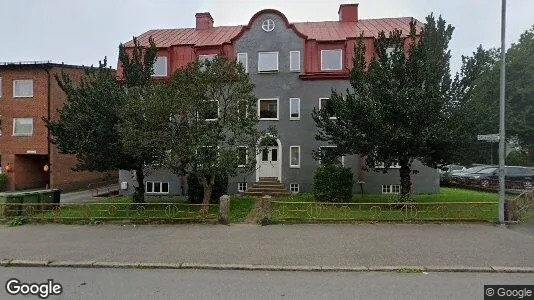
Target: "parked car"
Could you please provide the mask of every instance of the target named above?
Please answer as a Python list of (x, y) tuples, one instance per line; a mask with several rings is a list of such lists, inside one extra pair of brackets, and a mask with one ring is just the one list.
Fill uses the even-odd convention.
[(451, 179), (451, 175), (454, 174), (465, 171), (466, 169), (464, 166), (453, 164), (449, 165), (447, 165), (439, 169), (440, 177), (440, 182), (442, 183), (446, 183), (450, 181)]
[[(507, 188), (520, 189), (524, 188), (528, 189), (532, 188), (534, 180), (534, 171), (526, 167), (516, 166), (505, 166), (505, 183)], [(478, 171), (478, 172), (469, 174), (467, 177), (467, 183), (478, 185), (484, 187), (497, 186), (499, 176), (497, 167), (490, 167)]]
[(493, 166), (482, 165), (481, 166), (477, 166), (469, 168), (464, 171), (456, 172), (452, 174), (451, 175), (451, 182), (461, 184), (466, 184), (470, 174), (476, 173), (482, 170), (487, 168), (491, 168)]

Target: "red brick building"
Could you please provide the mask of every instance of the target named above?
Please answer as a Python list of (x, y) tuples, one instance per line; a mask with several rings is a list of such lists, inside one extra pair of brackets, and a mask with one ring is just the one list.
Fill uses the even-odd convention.
[(112, 173), (82, 172), (76, 172), (72, 170), (76, 163), (76, 158), (72, 155), (60, 154), (55, 146), (47, 141), (49, 133), (41, 118), (46, 117), (57, 118), (57, 110), (64, 103), (66, 96), (57, 83), (54, 76), (63, 72), (67, 73), (75, 82), (80, 79), (84, 72), (83, 67), (45, 62), (23, 62), (19, 63), (0, 63), (0, 169), (8, 174), (8, 185), (7, 190), (17, 190), (49, 187), (70, 190), (85, 188), (91, 183), (99, 183), (116, 180), (117, 175)]

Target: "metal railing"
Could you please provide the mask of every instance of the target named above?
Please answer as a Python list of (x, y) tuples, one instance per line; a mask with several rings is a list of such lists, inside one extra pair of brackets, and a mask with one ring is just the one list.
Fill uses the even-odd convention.
[(409, 203), (338, 203), (316, 202), (295, 202), (271, 201), (271, 219), (274, 221), (493, 221), (497, 220), (497, 202), (431, 202)]
[(98, 203), (88, 202), (86, 203), (67, 203), (63, 204), (45, 203), (0, 203), (0, 219), (7, 220), (19, 217), (29, 221), (106, 221), (110, 220), (151, 221), (163, 221), (170, 222), (177, 221), (200, 222), (217, 221), (219, 210), (219, 205), (213, 204), (161, 203), (138, 203), (114, 202)]

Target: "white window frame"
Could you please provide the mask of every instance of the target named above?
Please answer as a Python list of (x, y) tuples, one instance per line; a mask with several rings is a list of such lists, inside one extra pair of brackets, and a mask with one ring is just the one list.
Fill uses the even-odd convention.
[[(289, 119), (292, 120), (300, 120), (301, 115), (301, 111), (300, 98), (289, 98), (290, 109), (289, 110)], [(292, 114), (293, 103), (292, 100), (299, 100), (297, 101), (298, 105), (298, 117), (293, 117)]]
[[(257, 106), (258, 117), (260, 121), (263, 120), (279, 120), (279, 116), (280, 116), (279, 112), (280, 108), (279, 102), (279, 98), (261, 98), (263, 99), (258, 99)], [(260, 110), (261, 106), (260, 107), (261, 101), (268, 101), (270, 100), (276, 100), (277, 106), (277, 117), (275, 118), (261, 118), (260, 114)]]
[(238, 182), (237, 184), (237, 188), (238, 192), (242, 193), (245, 192), (246, 192), (248, 186), (247, 182)]
[(219, 119), (220, 115), (220, 108), (219, 101), (217, 100), (206, 100), (209, 102), (217, 102), (217, 118), (213, 119), (203, 119), (206, 121), (217, 121)]
[[(33, 134), (34, 125), (33, 118), (13, 118), (13, 136), (32, 136)], [(16, 126), (15, 127), (16, 121), (22, 119), (28, 119), (32, 121), (32, 129), (30, 133), (17, 133), (15, 132)]]
[[(385, 168), (385, 163), (383, 162), (378, 162), (377, 164), (376, 162), (375, 169), (381, 169)], [(398, 162), (393, 164), (388, 168), (393, 169), (400, 169), (401, 167), (399, 163)]]
[[(279, 52), (277, 51), (261, 51), (259, 52), (258, 53), (258, 61), (257, 65), (258, 73), (268, 73), (279, 72)], [(261, 54), (272, 54), (275, 53), (276, 55), (276, 62), (277, 62), (276, 66), (276, 70), (260, 70), (260, 62), (259, 64)]]
[(0, 98), (2, 98), (2, 77), (0, 77)]
[[(290, 72), (300, 72), (301, 67), (300, 64), (300, 51), (290, 51)], [(295, 53), (297, 54), (297, 60), (296, 62), (298, 66), (297, 68), (292, 68), (293, 58), (292, 54), (296, 54)]]
[[(319, 110), (323, 109), (322, 108), (321, 102), (323, 102), (320, 100), (330, 100), (330, 98), (328, 97), (320, 97), (319, 100)], [(333, 116), (329, 117), (329, 119), (337, 119), (337, 117), (336, 116)]]
[(396, 184), (386, 184), (388, 185), (383, 185), (381, 186), (382, 194), (400, 194), (400, 185)]
[(271, 19), (267, 19), (263, 21), (261, 26), (264, 31), (266, 32), (270, 32), (274, 30), (276, 26), (276, 22), (273, 22), (275, 21)]
[[(170, 182), (166, 181), (145, 181), (145, 192), (148, 194), (169, 194), (170, 190)], [(159, 183), (159, 190), (158, 192), (154, 191), (154, 183)], [(167, 192), (163, 192), (163, 184), (166, 183), (167, 185)], [(148, 192), (148, 186), (149, 182), (152, 186), (152, 192)]]
[[(289, 147), (289, 167), (292, 168), (300, 168), (301, 166), (301, 146), (299, 145), (293, 145)], [(293, 148), (297, 148), (298, 150), (298, 164), (294, 165), (292, 163), (292, 150)]]
[[(333, 145), (325, 145), (323, 146), (319, 146), (320, 150), (322, 148), (337, 148), (337, 146)], [(342, 166), (344, 167), (345, 165), (345, 157), (343, 154), (341, 157)], [(321, 164), (321, 161), (319, 161), (319, 164)]]
[[(290, 183), (290, 190), (292, 194), (298, 194), (300, 191), (300, 187), (299, 183)], [(296, 191), (295, 189), (296, 186)]]
[[(246, 164), (248, 164), (249, 157), (248, 156), (248, 147), (246, 146), (239, 146), (236, 148), (241, 149), (239, 148), (244, 148), (245, 150), (246, 155), (245, 156), (245, 165), (240, 165), (239, 163), (238, 166), (239, 167), (241, 168), (246, 167)], [(238, 160), (239, 158), (239, 150), (237, 151), (238, 155)]]
[(248, 73), (248, 53), (237, 53), (237, 62), (240, 62), (239, 58), (240, 56), (244, 56), (244, 63), (245, 61), (244, 65), (242, 62), (242, 64), (244, 68), (246, 73)]
[[(343, 49), (324, 49), (326, 50), (321, 50), (321, 71), (339, 71), (343, 69)], [(323, 63), (323, 53), (325, 52), (339, 52), (341, 53), (340, 58), (340, 67), (339, 69), (335, 68), (324, 68)]]
[[(13, 98), (33, 98), (34, 94), (34, 80), (32, 79), (14, 79), (13, 82)], [(16, 93), (16, 87), (15, 87), (17, 82), (21, 82), (23, 81), (27, 81), (31, 82), (32, 87), (31, 92), (32, 90), (31, 95), (26, 95), (18, 96), (14, 93)]]
[(160, 59), (164, 59), (165, 63), (165, 73), (163, 74), (152, 74), (152, 77), (166, 77), (168, 74), (168, 60), (167, 56), (158, 56), (157, 58), (156, 56), (156, 61)]

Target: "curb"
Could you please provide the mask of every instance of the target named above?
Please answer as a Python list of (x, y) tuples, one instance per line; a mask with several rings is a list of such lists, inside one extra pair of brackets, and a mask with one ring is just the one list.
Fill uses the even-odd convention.
[(324, 266), (302, 265), (271, 265), (249, 264), (220, 264), (198, 263), (179, 263), (147, 262), (114, 262), (110, 261), (106, 262), (96, 261), (72, 261), (20, 260), (16, 259), (10, 260), (2, 259), (0, 262), (0, 267), (45, 267), (68, 268), (106, 268), (129, 269), (184, 269), (207, 270), (234, 270), (257, 271), (288, 271), (311, 272), (386, 272), (409, 273), (438, 272), (465, 272), (488, 273), (534, 273), (534, 267), (487, 266), (489, 267), (471, 266)]

